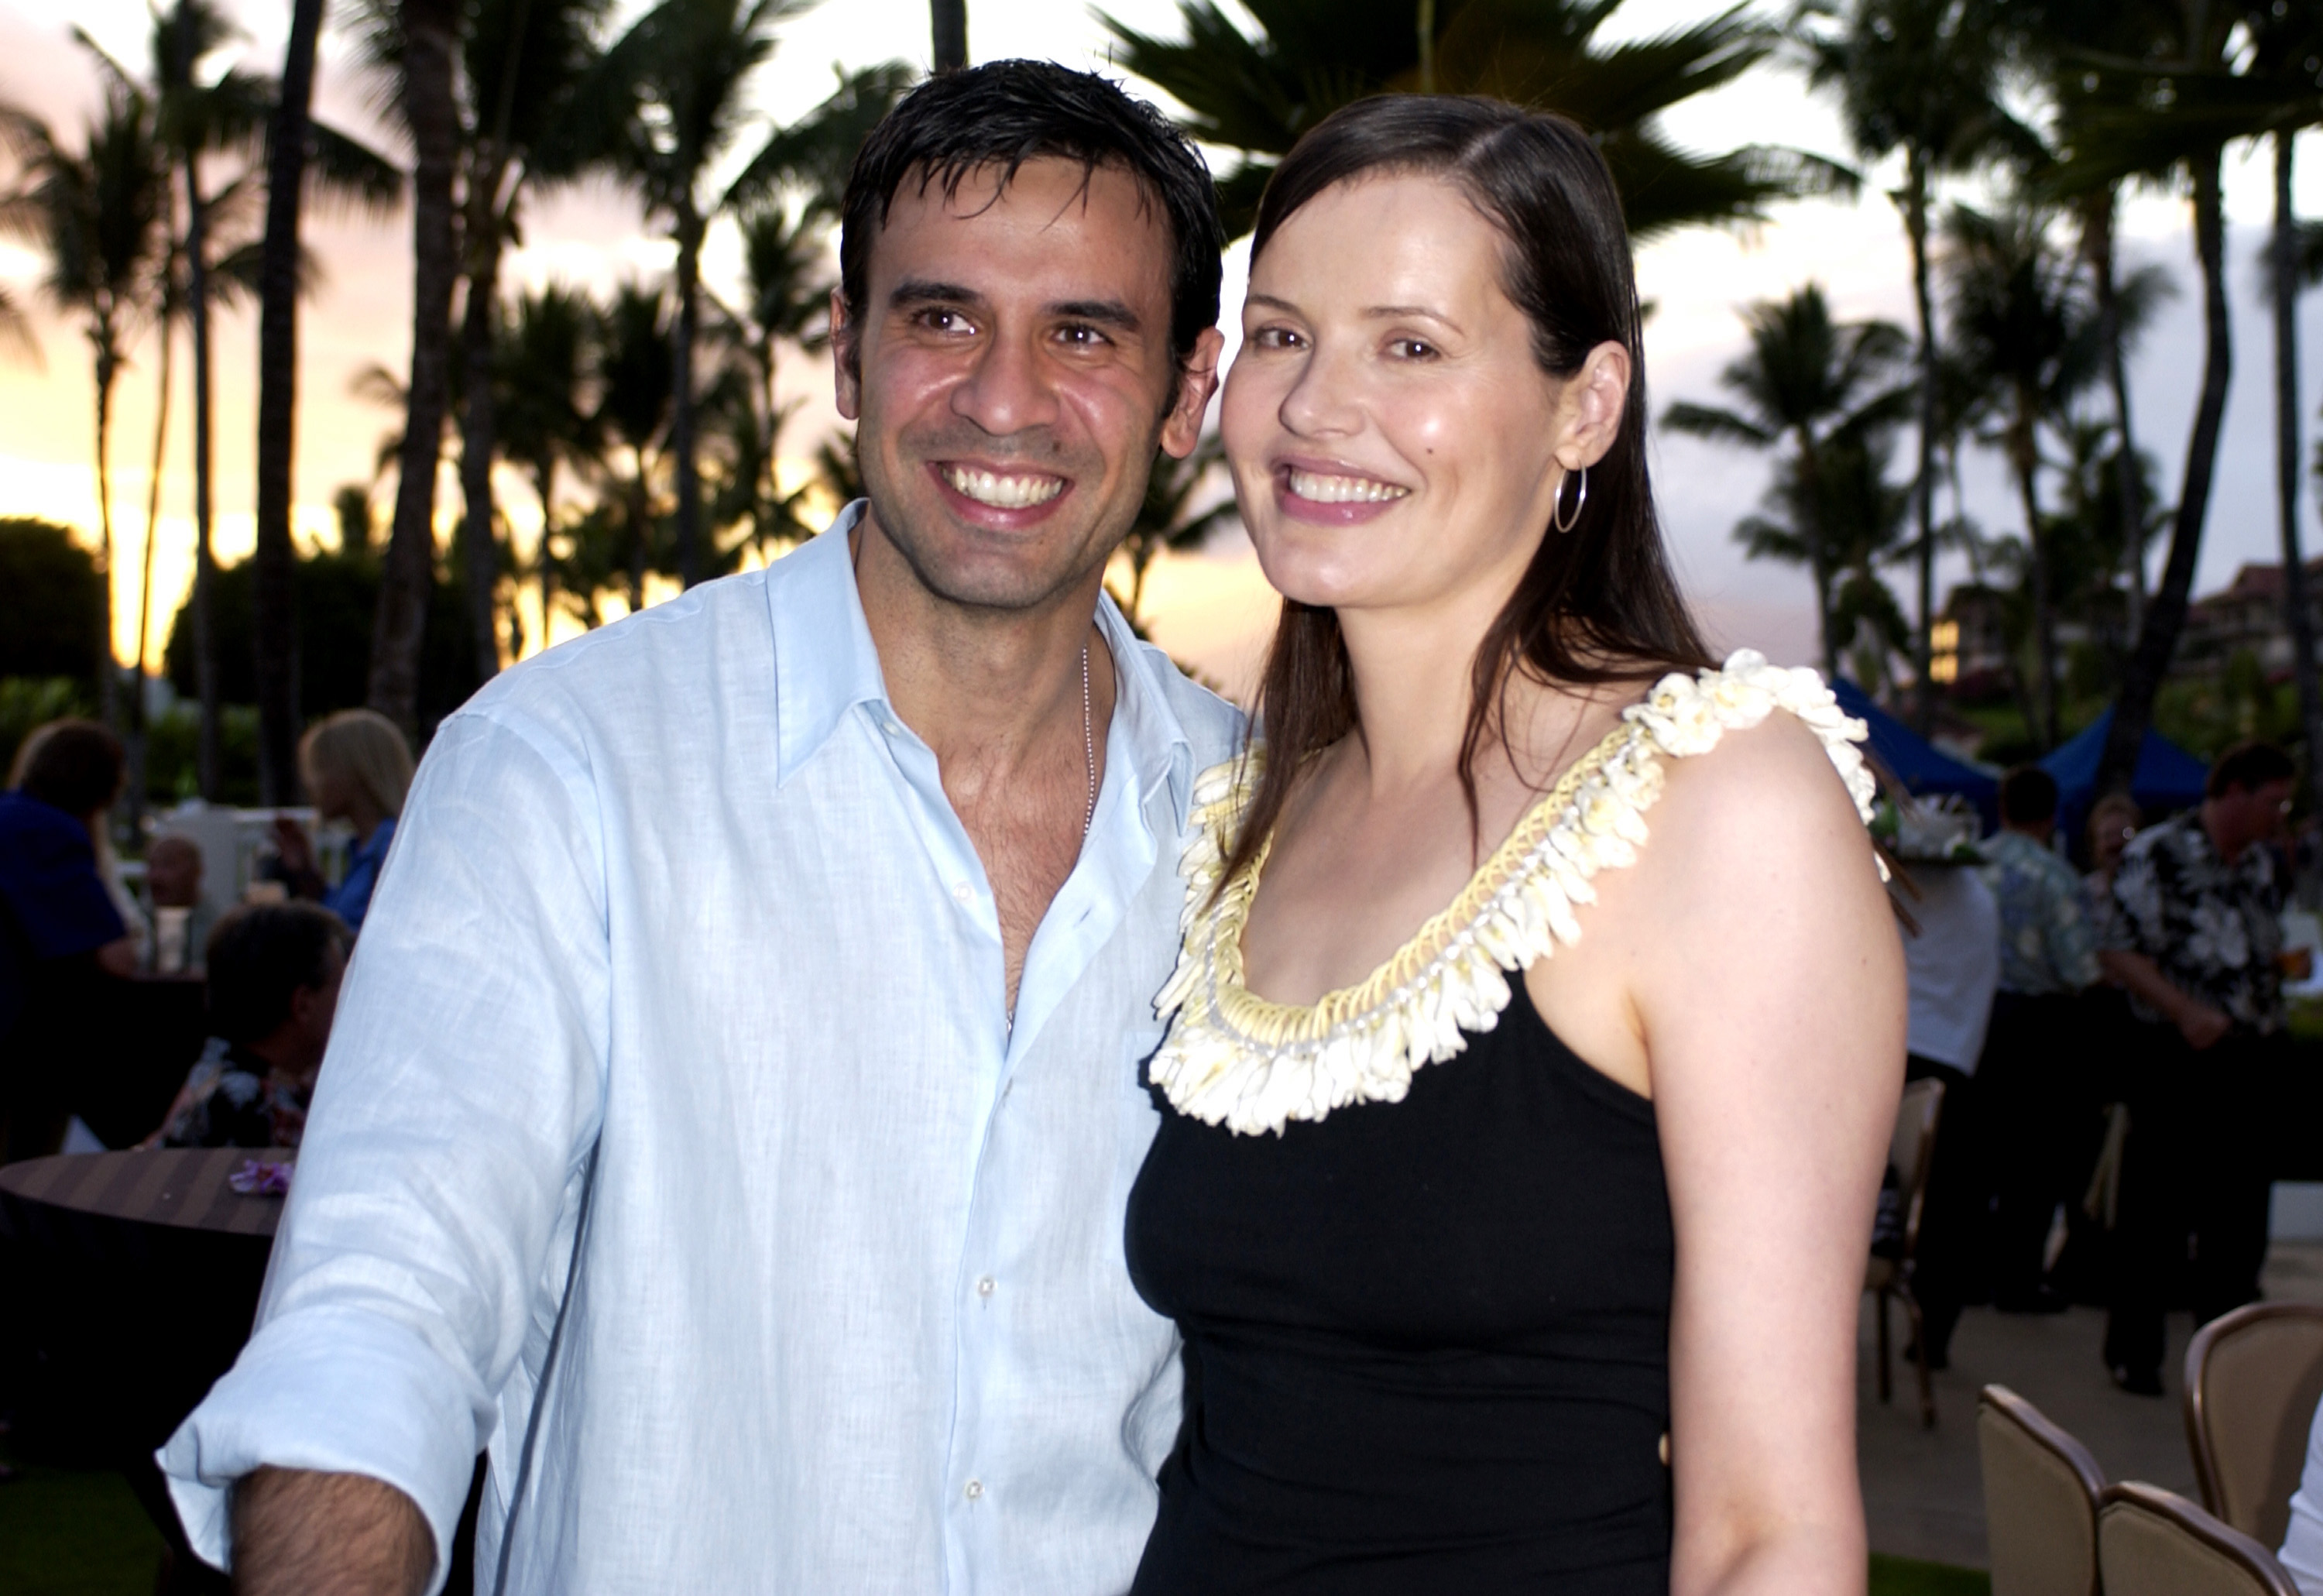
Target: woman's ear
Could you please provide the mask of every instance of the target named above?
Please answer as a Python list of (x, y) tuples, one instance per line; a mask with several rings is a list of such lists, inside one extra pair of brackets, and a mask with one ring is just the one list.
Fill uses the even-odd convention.
[(1565, 397), (1566, 422), (1556, 456), (1566, 471), (1579, 471), (1602, 459), (1619, 436), (1625, 412), (1633, 370), (1630, 350), (1619, 342), (1607, 341), (1592, 349), (1580, 370), (1567, 383)]

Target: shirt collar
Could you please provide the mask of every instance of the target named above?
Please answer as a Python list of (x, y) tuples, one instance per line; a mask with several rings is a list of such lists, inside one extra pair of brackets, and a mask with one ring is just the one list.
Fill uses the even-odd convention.
[[(849, 537), (866, 512), (867, 500), (848, 505), (824, 533), (775, 564), (766, 583), (777, 659), (777, 782), (784, 784), (820, 750), (845, 714), (858, 704), (888, 705), (884, 676), (856, 584)], [(1116, 728), (1125, 737), (1139, 784), (1140, 807), (1162, 783), (1168, 782), (1176, 825), (1182, 830), (1189, 812), (1193, 775), (1191, 742), (1173, 707), (1153, 654), (1141, 643), (1108, 593), (1097, 604), (1097, 622), (1114, 659), (1116, 674)]]
[(865, 500), (847, 506), (824, 533), (775, 564), (768, 572), (767, 591), (777, 662), (777, 784), (786, 784), (822, 747), (845, 714), (858, 703), (886, 704), (885, 680), (861, 606), (848, 538), (864, 513)]

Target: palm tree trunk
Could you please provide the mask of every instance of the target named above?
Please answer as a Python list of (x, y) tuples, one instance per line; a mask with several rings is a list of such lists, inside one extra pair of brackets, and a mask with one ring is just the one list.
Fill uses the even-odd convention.
[(963, 68), (968, 64), (966, 0), (931, 0), (932, 49), (932, 71), (940, 72)]
[(675, 466), (677, 561), (681, 585), (688, 589), (698, 581), (701, 509), (698, 464), (695, 454), (693, 365), (699, 320), (699, 259), (704, 228), (689, 206), (679, 212), (677, 263), (678, 313), (673, 334), (671, 444)]
[(461, 472), (464, 508), (464, 584), (479, 683), (490, 680), (500, 669), (495, 598), (499, 572), (491, 472), (496, 454), (496, 417), (492, 388), (493, 322), (500, 258), (500, 232), (491, 202), (500, 185), (494, 163), (481, 159), (472, 165), (472, 187), (467, 215), (468, 289), (462, 329), (464, 379), (462, 389), (463, 430)]
[(418, 670), (436, 554), (434, 526), (436, 477), (448, 395), (451, 305), (458, 268), (454, 190), (459, 125), (454, 83), (459, 0), (402, 0), (407, 123), (414, 141), (414, 316), (407, 420), (399, 457), (398, 491), (374, 624), (368, 696), (370, 705), (409, 732), (416, 731)]
[(216, 572), (213, 547), (211, 371), (207, 291), (206, 200), (200, 191), (196, 161), (189, 153), (185, 160), (185, 184), (188, 204), (188, 306), (193, 353), (194, 456), (196, 556), (193, 602), (200, 716), (197, 764), (197, 788), (206, 802), (217, 803), (221, 789), (221, 716), (219, 664), (214, 609)]
[(2144, 555), (2144, 530), (2117, 293), (2114, 224), (2116, 193), (2110, 189), (2089, 201), (2084, 212), (2083, 245), (2094, 281), (2106, 378), (2115, 409), (2116, 456), (2115, 464), (2127, 589), (2127, 631), (2134, 637), (2142, 628), (2145, 601)]
[(1914, 640), (1915, 706), (1919, 730), (1924, 734), (1933, 723), (1936, 690), (1929, 675), (1934, 614), (1933, 539), (1934, 449), (1939, 414), (1939, 398), (1935, 322), (1927, 247), (1927, 181), (1925, 156), (1915, 149), (1909, 153), (1906, 181), (1906, 222), (1913, 263), (1914, 298), (1920, 335), (1920, 382), (1916, 474), (1913, 495), (1918, 539), (1917, 578), (1918, 629)]
[(2225, 283), (2220, 171), (2223, 151), (2212, 151), (2191, 161), (2196, 251), (2204, 287), (2205, 359), (2201, 390), (2190, 434), (2167, 564), (2126, 666), (2093, 791), (2098, 794), (2127, 788), (2151, 721), (2153, 706), (2181, 632), (2203, 532), (2232, 363), (2231, 328)]
[(2293, 130), (2281, 129), (2273, 133), (2275, 231), (2272, 245), (2279, 521), (2284, 570), (2282, 596), (2293, 655), (2292, 665), (2311, 784), (2317, 759), (2323, 757), (2323, 696), (2318, 696), (2314, 628), (2308, 605), (2298, 516), (2300, 458), (2298, 367), (2299, 342), (2296, 313), (2299, 290), (2298, 230), (2292, 200)]
[(110, 403), (118, 364), (109, 327), (101, 335), (96, 363), (96, 475), (100, 513), (100, 576), (102, 630), (96, 662), (101, 717), (109, 728), (120, 726), (117, 663), (114, 654), (115, 606), (113, 592), (115, 545), (109, 471)]
[[(2034, 663), (2034, 688), (2040, 720), (2034, 730), (2045, 751), (2059, 741), (2059, 711), (2055, 661), (2055, 619), (2048, 564), (2048, 546), (2043, 532), (2037, 497), (2037, 463), (2030, 435), (2034, 424), (2029, 410), (2021, 410), (2018, 424), (2025, 436), (2015, 441), (2010, 450), (2011, 463), (2026, 524), (2029, 574), (2032, 592)], [(2022, 408), (2032, 402), (2021, 394), (2017, 401)]]
[[(149, 476), (138, 608), (136, 659), (130, 711), (128, 818), (133, 834), (141, 834), (147, 797), (149, 738), (147, 708), (148, 654), (153, 568), (172, 381), (175, 306), (169, 283), (170, 273), (165, 259), (161, 312), (158, 327), (161, 345), (152, 466)], [(174, 229), (165, 224), (165, 234)]]
[(297, 378), (297, 298), (301, 199), (317, 45), (323, 0), (293, 0), (289, 36), (269, 140), (267, 213), (261, 262), (255, 501), (254, 661), (260, 722), (259, 763), (262, 803), (286, 805), (298, 797), (297, 747), (298, 711), (295, 656), (295, 560), (290, 529)]
[(536, 551), (536, 569), (539, 591), (540, 614), (539, 645), (543, 651), (549, 646), (555, 583), (555, 565), (551, 540), (553, 519), (553, 494), (556, 461), (553, 454), (545, 453), (535, 463), (537, 491), (542, 509), (542, 523)]

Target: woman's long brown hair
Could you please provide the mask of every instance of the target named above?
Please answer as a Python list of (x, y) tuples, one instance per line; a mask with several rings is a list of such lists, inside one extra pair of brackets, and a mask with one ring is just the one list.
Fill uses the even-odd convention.
[[(1632, 377), (1615, 443), (1588, 473), (1586, 501), (1569, 532), (1549, 530), (1475, 654), (1459, 771), (1474, 833), (1478, 818), (1474, 767), (1480, 750), (1499, 728), (1507, 684), (1520, 668), (1551, 682), (1591, 686), (1712, 663), (1668, 567), (1653, 504), (1645, 454), (1646, 403), (1641, 324), (1626, 227), (1611, 174), (1586, 133), (1567, 119), (1477, 96), (1391, 96), (1358, 102), (1334, 114), (1302, 138), (1273, 173), (1260, 204), (1252, 248), (1253, 268), (1274, 234), (1301, 206), (1335, 185), (1375, 171), (1437, 173), (1456, 185), (1505, 238), (1503, 289), (1530, 323), (1535, 360), (1552, 377), (1570, 380), (1598, 344), (1616, 342), (1630, 351)], [(1245, 869), (1276, 823), (1305, 758), (1359, 727), (1351, 668), (1335, 610), (1285, 600), (1254, 707), (1253, 733), (1262, 726), (1268, 752), (1253, 799), (1232, 846), (1221, 884)]]

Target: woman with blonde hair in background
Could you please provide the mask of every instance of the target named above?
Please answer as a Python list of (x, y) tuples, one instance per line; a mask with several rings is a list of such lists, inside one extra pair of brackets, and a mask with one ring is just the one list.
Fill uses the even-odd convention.
[(1625, 225), (1603, 159), (1573, 123), (1487, 100), (1394, 95), (1341, 110), (1308, 134), (1273, 173), (1256, 220), (1241, 350), (1225, 386), (1220, 427), (1241, 509), (1266, 575), (1287, 599), (1258, 702), (1264, 743), (1197, 781), (1182, 959), (1158, 1006), (1173, 1023), (1148, 1069), (1162, 1123), (1129, 1200), (1125, 1257), (1145, 1300), (1180, 1323), (1189, 1353), (1187, 1441), (1169, 1461), (1135, 1596), (1557, 1591), (1560, 1596), (1860, 1592), (1867, 1555), (1854, 1451), (1855, 1339), (1864, 1257), (1905, 1064), (1904, 961), (1863, 816), (1872, 790), (1849, 720), (1818, 676), (1742, 653), (1714, 665), (1669, 572), (1648, 485), (1639, 318)]
[(281, 872), (294, 896), (319, 901), (354, 931), (360, 931), (413, 777), (414, 761), (401, 733), (386, 717), (364, 708), (335, 713), (307, 730), (299, 748), (301, 779), (320, 820), (346, 821), (355, 835), (345, 874), (335, 886), (327, 885), (317, 870), (310, 841), (302, 829), (287, 818), (277, 819), (275, 839)]

